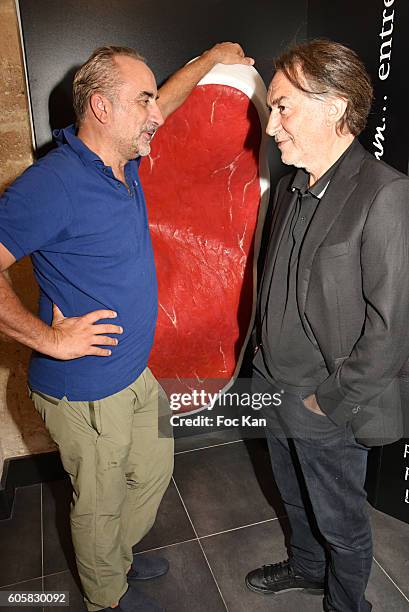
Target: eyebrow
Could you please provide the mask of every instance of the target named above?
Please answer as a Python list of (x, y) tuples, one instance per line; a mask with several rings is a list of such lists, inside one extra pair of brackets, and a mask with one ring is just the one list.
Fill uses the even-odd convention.
[(155, 95), (153, 92), (149, 91), (143, 91), (138, 94), (138, 99), (146, 97), (157, 100), (159, 97), (159, 95), (157, 93), (155, 97)]
[(271, 104), (268, 105), (271, 107), (276, 106), (280, 105), (280, 104), (283, 100), (287, 100), (290, 99), (286, 96), (280, 96), (279, 98), (272, 100)]

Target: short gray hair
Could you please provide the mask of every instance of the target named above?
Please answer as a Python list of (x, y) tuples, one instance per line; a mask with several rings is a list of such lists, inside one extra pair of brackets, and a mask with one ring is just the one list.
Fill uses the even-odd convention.
[(91, 95), (97, 91), (103, 94), (112, 101), (116, 97), (118, 90), (122, 83), (120, 76), (118, 67), (115, 61), (115, 56), (127, 56), (146, 63), (146, 60), (138, 52), (131, 48), (118, 46), (106, 46), (96, 49), (88, 59), (78, 70), (75, 75), (73, 83), (73, 106), (77, 121), (79, 124), (84, 118)]

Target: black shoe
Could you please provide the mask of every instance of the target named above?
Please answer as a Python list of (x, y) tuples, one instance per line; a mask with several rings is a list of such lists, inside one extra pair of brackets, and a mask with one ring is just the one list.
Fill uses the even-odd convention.
[(169, 563), (167, 559), (161, 557), (155, 556), (135, 555), (133, 564), (127, 575), (128, 584), (137, 581), (141, 581), (159, 577), (167, 573), (169, 569)]
[(324, 582), (310, 580), (296, 573), (288, 560), (274, 564), (265, 565), (250, 572), (246, 577), (246, 586), (253, 591), (264, 594), (277, 594), (293, 590), (304, 590), (309, 593), (320, 595), (324, 593)]
[(129, 586), (128, 590), (124, 594), (119, 601), (119, 606), (115, 608), (109, 607), (99, 611), (100, 612), (109, 612), (113, 611), (120, 612), (165, 612), (165, 609), (157, 602), (133, 587)]

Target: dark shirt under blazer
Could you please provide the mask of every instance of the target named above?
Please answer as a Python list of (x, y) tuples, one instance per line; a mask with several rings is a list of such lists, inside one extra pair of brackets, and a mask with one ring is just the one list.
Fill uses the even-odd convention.
[(313, 186), (309, 187), (309, 174), (303, 169), (298, 169), (291, 184), (291, 190), (297, 192), (297, 197), (292, 206), (280, 243), (274, 267), (270, 272), (270, 279), (265, 278), (265, 287), (269, 289), (265, 314), (261, 323), (261, 344), (253, 362), (254, 366), (264, 378), (277, 387), (291, 389), (304, 397), (313, 393), (317, 387), (329, 374), (319, 348), (310, 339), (306, 333), (298, 308), (296, 284), (300, 250), (307, 230), (318, 206), (325, 205), (321, 200), (330, 182), (349, 150), (349, 146), (347, 150)]
[[(370, 155), (355, 139), (330, 183), (310, 223), (299, 253), (296, 293), (299, 313), (306, 333), (311, 341), (320, 351), (329, 374), (315, 391), (319, 405), (331, 420), (340, 425), (350, 421), (357, 437), (369, 446), (395, 441), (402, 436), (402, 413), (397, 376), (409, 354), (409, 178)], [(257, 317), (258, 325), (263, 319), (268, 300), (268, 282), (277, 258), (278, 248), (297, 196), (291, 189), (293, 174), (280, 179), (274, 198), (272, 229), (260, 286)]]

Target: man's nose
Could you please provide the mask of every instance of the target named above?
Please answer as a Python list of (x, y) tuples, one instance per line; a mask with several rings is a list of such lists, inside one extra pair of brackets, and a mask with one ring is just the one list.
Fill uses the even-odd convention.
[(279, 111), (276, 109), (272, 109), (270, 115), (267, 125), (266, 129), (266, 133), (269, 135), (273, 137), (280, 131), (281, 127), (281, 119)]
[(160, 109), (157, 103), (155, 101), (150, 107), (150, 114), (149, 118), (152, 122), (156, 123), (159, 128), (164, 123), (164, 119)]

